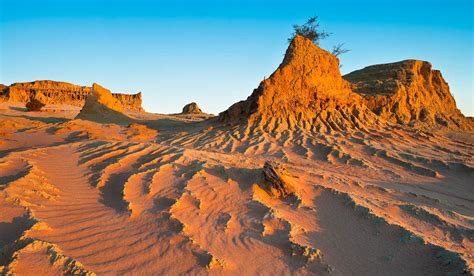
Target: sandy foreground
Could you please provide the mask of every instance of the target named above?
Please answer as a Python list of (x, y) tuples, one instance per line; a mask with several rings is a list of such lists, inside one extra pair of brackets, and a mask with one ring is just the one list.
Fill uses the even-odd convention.
[[(240, 127), (227, 128), (211, 120), (178, 115), (163, 115), (136, 112), (127, 114), (136, 123), (120, 125), (73, 119), (81, 108), (66, 106), (47, 106), (43, 112), (26, 112), (22, 105), (2, 103), (0, 107), (0, 250), (0, 271), (22, 275), (79, 274), (255, 274), (412, 275), (435, 275), (471, 273), (474, 265), (474, 134), (448, 132), (435, 134), (393, 126), (371, 131), (356, 131), (350, 134), (285, 131), (273, 134)], [(290, 180), (296, 191), (297, 199), (278, 199), (271, 196), (262, 178), (262, 168), (266, 160), (284, 163), (292, 174)]]

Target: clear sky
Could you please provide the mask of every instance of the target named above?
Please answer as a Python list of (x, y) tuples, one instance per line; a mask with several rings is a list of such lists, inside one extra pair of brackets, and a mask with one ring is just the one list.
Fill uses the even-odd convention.
[(115, 92), (143, 92), (143, 106), (148, 112), (177, 113), (187, 102), (196, 101), (204, 111), (217, 114), (235, 102), (246, 98), (265, 76), (269, 76), (281, 62), (293, 24), (302, 24), (309, 16), (318, 15), (323, 29), (334, 34), (321, 44), (329, 49), (334, 43), (343, 42), (352, 50), (341, 57), (343, 74), (373, 64), (391, 62), (406, 59), (420, 59), (430, 61), (435, 69), (440, 69), (450, 86), (459, 107), (465, 115), (474, 116), (473, 0), (380, 0), (376, 1), (322, 0), (303, 1), (299, 0), (257, 0), (187, 1), (115, 0), (0, 0), (0, 83), (8, 84), (41, 79), (59, 80), (89, 86), (95, 81)]

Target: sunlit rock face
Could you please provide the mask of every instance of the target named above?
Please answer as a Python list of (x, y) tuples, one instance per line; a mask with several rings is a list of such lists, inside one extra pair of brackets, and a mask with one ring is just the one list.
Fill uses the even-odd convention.
[(446, 127), (454, 129), (472, 129), (471, 125), (457, 107), (448, 85), (439, 70), (434, 70), (429, 62), (418, 60), (405, 60), (399, 62), (369, 66), (363, 69), (355, 71), (344, 76), (344, 78), (352, 83), (352, 89), (365, 98), (367, 106), (374, 112), (383, 118), (392, 122), (408, 125), (431, 127)]
[[(91, 92), (92, 87), (75, 85), (70, 83), (47, 80), (42, 80), (31, 82), (15, 83), (9, 86), (0, 85), (0, 101), (5, 101), (27, 103), (31, 97), (40, 99), (43, 103), (48, 104), (82, 106), (84, 105), (87, 95)], [(124, 109), (129, 110), (142, 111), (142, 102), (141, 93), (134, 94), (112, 93), (113, 97), (117, 99), (123, 107)]]
[(91, 91), (87, 97), (84, 105), (80, 112), (76, 118), (79, 119), (90, 120), (99, 122), (120, 123), (126, 123), (130, 121), (130, 120), (127, 116), (123, 114), (124, 110), (123, 105), (114, 97), (110, 91), (95, 83), (94, 83)]
[(363, 97), (351, 91), (349, 83), (342, 78), (339, 69), (339, 59), (316, 45), (311, 41), (301, 36), (297, 35), (290, 44), (287, 50), (283, 61), (278, 68), (269, 78), (262, 81), (257, 89), (244, 101), (238, 102), (220, 114), (220, 121), (229, 124), (234, 124), (244, 121), (250, 124), (255, 124), (267, 129), (286, 129), (301, 128), (314, 131), (346, 130), (363, 128), (368, 125), (373, 125), (378, 118), (364, 105)]

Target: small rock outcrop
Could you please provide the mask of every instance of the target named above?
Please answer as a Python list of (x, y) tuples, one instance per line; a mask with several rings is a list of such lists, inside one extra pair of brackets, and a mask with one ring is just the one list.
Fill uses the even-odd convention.
[(35, 98), (31, 98), (26, 104), (27, 111), (41, 111), (41, 109), (46, 105), (43, 103), (39, 100)]
[[(91, 91), (92, 87), (75, 85), (70, 83), (47, 80), (41, 80), (32, 82), (15, 83), (9, 86), (4, 87), (0, 86), (0, 101), (5, 101), (27, 103), (29, 99), (38, 95), (42, 95), (41, 101), (46, 104), (63, 104), (77, 106), (83, 106), (87, 96)], [(119, 101), (125, 110), (142, 111), (142, 102), (141, 93), (133, 94), (112, 93), (113, 97)]]
[(419, 60), (405, 60), (399, 62), (369, 66), (363, 69), (355, 71), (344, 76), (345, 79), (351, 82), (353, 91), (364, 97), (367, 105), (374, 113), (389, 121), (405, 125), (428, 127), (446, 127), (456, 129), (472, 129), (470, 124), (456, 106), (455, 100), (451, 94), (449, 88), (440, 71), (432, 69), (432, 65), (428, 62)]
[(123, 106), (117, 99), (113, 97), (111, 92), (98, 84), (94, 83), (92, 89), (90, 93), (87, 97), (84, 105), (80, 112), (76, 118), (81, 119), (94, 121), (101, 122), (110, 122), (125, 123), (131, 120), (121, 112), (125, 111), (124, 110)]
[(279, 198), (284, 198), (294, 193), (295, 192), (294, 187), (290, 184), (288, 179), (289, 175), (286, 167), (283, 165), (276, 162), (266, 161), (263, 168), (263, 175), (266, 182), (268, 186), (268, 189), (274, 197)]
[(204, 113), (202, 111), (197, 104), (198, 103), (193, 102), (184, 106), (182, 110), (182, 114), (200, 114)]
[(283, 61), (279, 67), (269, 78), (262, 81), (257, 89), (245, 100), (232, 105), (229, 109), (221, 113), (219, 117), (220, 121), (229, 125), (238, 124), (242, 122), (256, 126), (265, 130), (275, 131), (299, 128), (317, 132), (336, 131), (364, 128), (375, 123), (377, 117), (364, 104), (361, 96), (351, 91), (349, 83), (342, 78), (339, 69), (339, 61), (337, 57), (322, 49), (309, 40), (297, 34), (288, 47)]

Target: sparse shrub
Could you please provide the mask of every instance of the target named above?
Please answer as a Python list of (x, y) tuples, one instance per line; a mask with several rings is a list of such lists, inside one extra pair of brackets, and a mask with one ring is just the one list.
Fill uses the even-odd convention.
[(326, 38), (330, 36), (331, 34), (324, 31), (319, 30), (319, 26), (318, 17), (316, 16), (308, 19), (305, 24), (301, 25), (296, 25), (298, 24), (293, 25), (294, 31), (294, 32), (290, 38), (289, 37), (289, 42), (291, 42), (296, 35), (300, 35), (312, 41), (317, 45), (319, 45), (319, 41)]
[[(320, 40), (325, 39), (331, 35), (331, 33), (319, 29), (319, 23), (318, 18), (319, 17), (315, 16), (310, 18), (302, 25), (297, 24), (293, 25), (294, 32), (288, 40), (290, 43), (296, 35), (300, 35), (312, 41), (319, 46)], [(338, 56), (345, 53), (349, 52), (350, 50), (343, 47), (345, 43), (341, 43), (334, 45), (331, 52), (334, 56)]]
[(343, 48), (344, 44), (344, 43), (340, 43), (334, 46), (333, 47), (331, 53), (335, 56), (337, 57), (338, 56), (342, 54), (346, 53), (350, 51), (349, 49)]
[(42, 107), (43, 107), (46, 105), (40, 101), (39, 100), (34, 98), (30, 98), (26, 105), (27, 111), (41, 111)]

